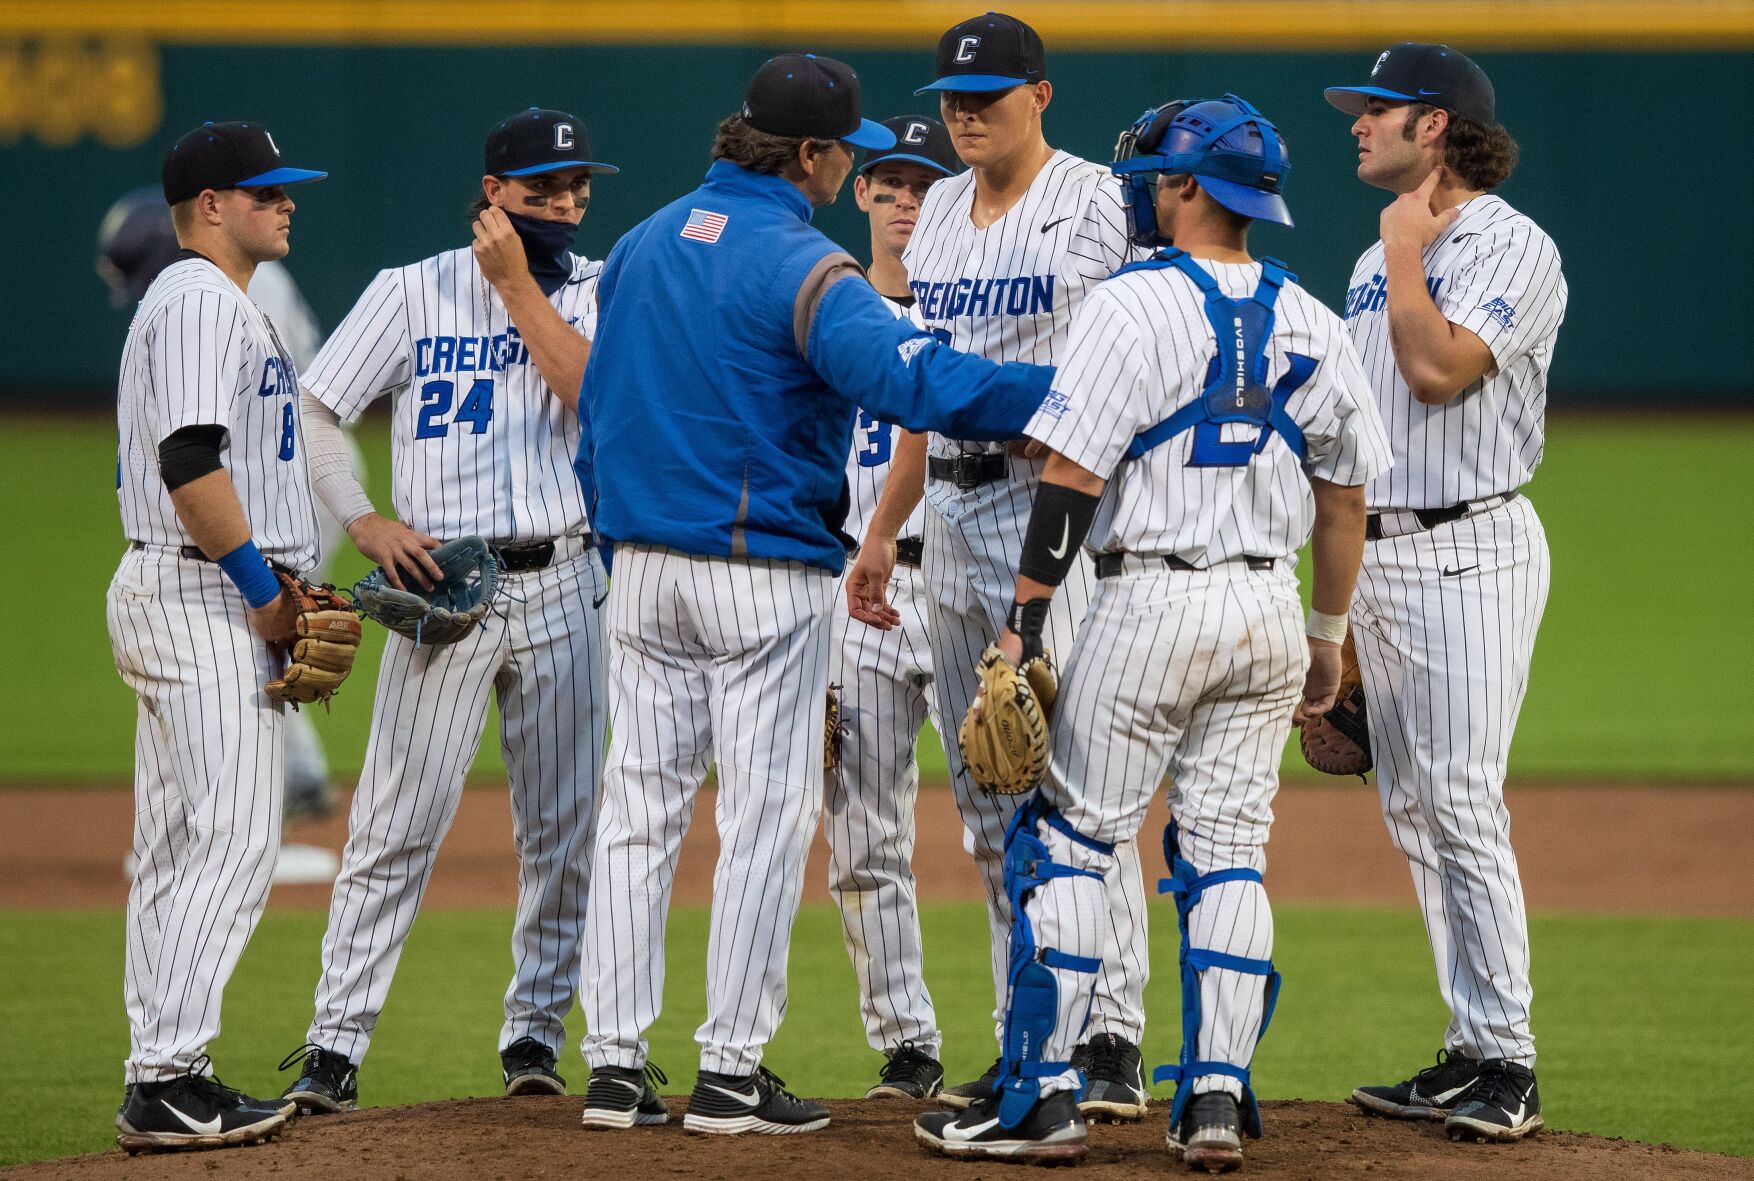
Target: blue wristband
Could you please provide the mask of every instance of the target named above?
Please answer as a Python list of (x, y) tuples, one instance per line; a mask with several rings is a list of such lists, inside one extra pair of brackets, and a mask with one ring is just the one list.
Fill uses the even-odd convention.
[(217, 564), (238, 588), (251, 608), (260, 608), (274, 601), (280, 592), (280, 582), (254, 543), (248, 540), (234, 550), (217, 559)]

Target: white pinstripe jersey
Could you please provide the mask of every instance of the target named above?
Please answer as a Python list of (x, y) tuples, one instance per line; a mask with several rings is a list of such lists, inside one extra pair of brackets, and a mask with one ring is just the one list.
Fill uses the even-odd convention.
[[(976, 179), (972, 170), (935, 182), (927, 192), (918, 223), (903, 254), (923, 326), (955, 348), (996, 360), (1052, 364), (1061, 356), (1073, 318), (1086, 292), (1121, 266), (1146, 253), (1130, 245), (1122, 184), (1106, 167), (1056, 150), (1017, 203), (992, 225), (978, 230), (970, 219)], [(929, 450), (936, 455), (1003, 450), (1003, 444), (947, 440), (933, 434)], [(928, 494), (956, 495), (952, 485), (928, 481)]]
[[(1286, 410), (1304, 433), (1308, 456), (1302, 465), (1284, 439), (1274, 436), (1259, 454), (1237, 466), (1190, 466), (1196, 430), (1186, 430), (1128, 463), (1122, 460), (1134, 437), (1201, 395), (1217, 345), (1200, 290), (1185, 275), (1167, 268), (1130, 272), (1103, 283), (1083, 302), (1050, 397), (1025, 432), (1090, 472), (1111, 478), (1086, 543), (1087, 550), (1177, 555), (1199, 567), (1242, 556), (1289, 557), (1308, 539), (1315, 508), (1306, 475), (1345, 485), (1360, 485), (1389, 468), (1389, 445), (1368, 384), (1340, 319), (1295, 283), (1286, 282), (1278, 295), (1274, 327), (1267, 349), (1269, 390), (1287, 370), (1292, 353), (1310, 357), (1318, 366), (1286, 402)], [(1260, 263), (1223, 263), (1197, 260), (1230, 299), (1250, 297), (1261, 275)], [(1245, 423), (1218, 427), (1223, 442), (1254, 444), (1259, 432)]]
[(185, 426), (218, 425), (228, 432), (220, 457), (235, 487), (256, 544), (263, 553), (298, 571), (311, 569), (319, 557), (318, 525), (301, 438), (296, 367), (261, 310), (215, 265), (203, 258), (180, 258), (156, 277), (137, 309), (122, 355), (117, 409), (120, 440), (118, 490), (124, 532), (129, 540), (178, 548), (195, 544), (179, 519), (159, 473), (158, 446), (165, 438)]
[(1554, 343), (1567, 304), (1567, 288), (1555, 244), (1533, 221), (1496, 196), (1483, 195), (1460, 205), (1460, 216), (1424, 252), (1424, 269), (1437, 306), (1447, 319), (1475, 333), (1491, 349), (1498, 369), (1443, 405), (1425, 405), (1414, 400), (1395, 363), (1390, 341), (1383, 246), (1379, 240), (1357, 262), (1347, 294), (1344, 317), (1376, 394), (1393, 448), (1395, 467), (1367, 488), (1367, 501), (1373, 509), (1436, 508), (1513, 491), (1530, 479), (1543, 454), (1547, 375)]
[[(851, 508), (843, 530), (857, 541), (862, 541), (892, 467), (893, 447), (899, 436), (899, 429), (860, 410), (855, 421), (852, 450), (849, 456), (846, 473), (851, 495)], [(897, 537), (918, 538), (923, 535), (924, 503), (923, 497), (900, 530)], [(917, 303), (906, 304), (886, 296), (880, 296), (899, 318), (911, 318), (918, 324)]]
[[(398, 517), (413, 528), (446, 539), (475, 534), (497, 541), (543, 540), (573, 532), (586, 524), (584, 502), (572, 465), (580, 434), (576, 414), (555, 397), (539, 373), (496, 291), (481, 275), (471, 249), (461, 247), (407, 266), (381, 271), (321, 350), (303, 385), (345, 420), (354, 422), (378, 396), (393, 394), (393, 500)], [(549, 300), (587, 339), (595, 333), (596, 285), (603, 265), (574, 255), (572, 279)]]

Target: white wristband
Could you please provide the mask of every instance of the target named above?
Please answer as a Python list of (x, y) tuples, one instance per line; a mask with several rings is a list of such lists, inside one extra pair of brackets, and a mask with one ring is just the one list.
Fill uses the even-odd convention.
[(1337, 645), (1344, 643), (1347, 633), (1348, 620), (1346, 614), (1328, 614), (1311, 609), (1306, 624), (1306, 635), (1311, 638), (1318, 639)]

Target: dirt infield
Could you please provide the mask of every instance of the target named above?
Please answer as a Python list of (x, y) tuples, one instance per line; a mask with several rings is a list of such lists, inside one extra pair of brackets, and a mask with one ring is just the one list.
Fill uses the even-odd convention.
[[(922, 1151), (908, 1126), (919, 1108), (890, 1101), (830, 1101), (833, 1123), (822, 1132), (790, 1137), (687, 1135), (679, 1125), (686, 1099), (670, 1098), (671, 1124), (624, 1132), (587, 1132), (578, 1125), (579, 1099), (559, 1097), (454, 1101), (295, 1121), (283, 1138), (262, 1147), (129, 1158), (119, 1150), (1, 1169), (5, 1178), (154, 1181), (223, 1175), (229, 1179), (311, 1176), (359, 1179), (415, 1177), (464, 1181), (591, 1174), (633, 1181), (661, 1177), (716, 1178), (935, 1177), (965, 1181), (1038, 1176), (1009, 1165), (948, 1160)], [(1573, 1133), (1545, 1132), (1515, 1145), (1451, 1144), (1437, 1125), (1373, 1119), (1344, 1104), (1291, 1101), (1263, 1104), (1267, 1137), (1246, 1146), (1245, 1179), (1368, 1177), (1396, 1181), (1501, 1181), (1506, 1177), (1564, 1181), (1636, 1176), (1644, 1181), (1754, 1179), (1754, 1161)], [(1193, 1176), (1168, 1154), (1163, 1138), (1166, 1103), (1138, 1125), (1092, 1127), (1089, 1156), (1071, 1178), (1134, 1180), (1142, 1176)]]
[[(1513, 836), (1531, 908), (1544, 910), (1754, 916), (1754, 867), (1749, 834), (1754, 833), (1754, 790), (1679, 786), (1579, 786), (1512, 788)], [(0, 906), (121, 907), (128, 888), (120, 867), (131, 838), (132, 798), (126, 790), (0, 791)], [(1412, 887), (1404, 861), (1390, 846), (1376, 806), (1375, 786), (1291, 786), (1279, 793), (1267, 878), (1274, 900), (1412, 905)], [(424, 905), (512, 907), (516, 888), (509, 808), (503, 788), (465, 791), (459, 814), (443, 846)], [(922, 898), (942, 900), (978, 898), (981, 890), (948, 789), (921, 791), (916, 866)], [(717, 843), (709, 800), (699, 803), (681, 860), (674, 898), (680, 903), (707, 903)], [(325, 822), (293, 825), (288, 836), (339, 850), (346, 836), (343, 810)], [(330, 898), (327, 886), (276, 887), (271, 906), (325, 908)], [(1161, 870), (1158, 836), (1167, 817), (1160, 795), (1142, 833), (1148, 880)], [(806, 901), (826, 901), (826, 854), (819, 832), (810, 865)]]

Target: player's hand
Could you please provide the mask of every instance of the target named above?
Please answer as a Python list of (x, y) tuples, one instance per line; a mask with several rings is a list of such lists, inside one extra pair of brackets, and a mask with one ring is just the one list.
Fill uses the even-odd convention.
[(299, 612), (297, 602), (283, 585), (275, 599), (261, 607), (248, 609), (248, 617), (253, 630), (272, 647), (282, 650), (297, 641), (296, 624)]
[(373, 512), (359, 518), (346, 528), (360, 553), (384, 569), (387, 581), (398, 589), (407, 589), (401, 578), (407, 575), (419, 583), (421, 590), (429, 589), (444, 578), (444, 573), (427, 552), (442, 544), (439, 539), (414, 530), (403, 523)]
[(1003, 657), (1013, 665), (1019, 665), (1023, 658), (1023, 640), (1018, 634), (1007, 628), (998, 639), (997, 645)]
[(490, 206), (482, 212), (473, 225), (475, 240), (472, 249), (483, 277), (498, 290), (508, 281), (529, 275), (527, 259), (522, 243), (505, 212), (497, 207)]
[(1310, 653), (1310, 662), (1303, 690), (1303, 697), (1294, 710), (1293, 724), (1301, 726), (1328, 712), (1334, 705), (1341, 678), (1342, 645), (1311, 637), (1307, 640)]
[(1439, 212), (1433, 210), (1432, 199), (1443, 173), (1443, 166), (1438, 165), (1426, 178), (1418, 188), (1402, 195), (1384, 209), (1379, 222), (1380, 235), (1386, 250), (1396, 246), (1413, 246), (1421, 251), (1438, 237), (1460, 214), (1460, 207), (1452, 207)]
[(1031, 459), (1037, 458), (1046, 453), (1047, 449), (1045, 444), (1037, 440), (1024, 438), (1009, 441), (1006, 446), (1009, 453), (1014, 456)]
[(868, 536), (845, 582), (849, 616), (863, 623), (887, 632), (901, 623), (900, 612), (889, 604), (887, 594), (895, 564), (895, 540)]

